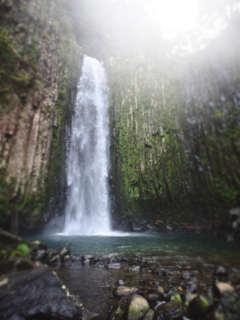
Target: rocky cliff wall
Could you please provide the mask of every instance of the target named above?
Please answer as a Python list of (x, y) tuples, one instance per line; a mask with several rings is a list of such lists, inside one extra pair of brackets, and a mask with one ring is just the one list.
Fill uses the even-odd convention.
[(0, 6), (0, 57), (1, 61), (0, 74), (0, 198), (1, 224), (11, 215), (13, 219), (12, 225), (16, 230), (17, 216), (21, 213), (21, 223), (28, 227), (43, 221), (43, 207), (56, 179), (56, 174), (60, 167), (61, 149), (61, 137), (63, 133), (64, 122), (68, 114), (67, 96), (73, 98), (76, 85), (76, 79), (80, 54), (80, 49), (75, 40), (71, 24), (64, 7), (64, 1), (58, 0), (49, 1), (9, 0), (2, 0)]
[(240, 87), (239, 77), (240, 69), (238, 51), (237, 28), (226, 31), (208, 47), (200, 52), (181, 58), (172, 56), (159, 60), (141, 56), (132, 59), (120, 57), (110, 59), (108, 64), (111, 92), (111, 144), (112, 172), (111, 183), (116, 195), (116, 211), (122, 215), (134, 215), (134, 217), (157, 217), (164, 220), (171, 219), (178, 221), (194, 221), (223, 219), (227, 218), (229, 209), (239, 204), (240, 198), (239, 190), (240, 180), (239, 163), (240, 151), (239, 147)]

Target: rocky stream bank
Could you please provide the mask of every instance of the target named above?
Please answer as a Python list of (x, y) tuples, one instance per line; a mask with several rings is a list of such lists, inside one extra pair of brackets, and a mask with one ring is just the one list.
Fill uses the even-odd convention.
[(221, 266), (205, 261), (200, 257), (175, 256), (163, 254), (158, 256), (120, 256), (113, 253), (96, 257), (89, 255), (74, 257), (67, 247), (56, 250), (49, 249), (46, 245), (38, 241), (28, 242), (1, 230), (0, 235), (0, 273), (0, 318), (9, 320), (74, 319), (90, 320), (94, 319), (113, 320), (170, 320), (174, 319), (183, 320), (192, 319), (211, 320), (239, 320), (240, 308), (240, 264), (234, 266), (226, 260)]

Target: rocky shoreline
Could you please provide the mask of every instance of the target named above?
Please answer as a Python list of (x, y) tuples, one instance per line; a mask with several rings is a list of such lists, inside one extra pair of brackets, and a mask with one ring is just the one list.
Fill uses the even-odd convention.
[(239, 320), (240, 308), (240, 267), (232, 267), (227, 265), (217, 266), (196, 259), (192, 261), (182, 258), (169, 256), (153, 257), (124, 257), (111, 254), (95, 257), (91, 255), (85, 255), (81, 257), (73, 257), (69, 249), (65, 247), (55, 251), (38, 241), (30, 242), (21, 239), (1, 230), (0, 235), (1, 248), (0, 255), (0, 270), (2, 275), (0, 279), (0, 319), (16, 320), (67, 319), (79, 319), (90, 320), (94, 319), (113, 320), (179, 320), (194, 319)]

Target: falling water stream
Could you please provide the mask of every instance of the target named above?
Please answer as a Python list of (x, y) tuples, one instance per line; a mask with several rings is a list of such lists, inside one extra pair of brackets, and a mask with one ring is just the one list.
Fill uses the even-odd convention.
[(75, 110), (72, 122), (72, 130), (70, 144), (70, 150), (68, 158), (67, 169), (68, 197), (65, 212), (66, 219), (63, 234), (68, 235), (88, 235), (105, 234), (110, 231), (109, 205), (108, 192), (108, 170), (109, 166), (108, 153), (109, 144), (108, 119), (108, 91), (109, 91), (105, 69), (99, 61), (91, 57), (85, 56), (83, 61), (82, 72), (79, 82)]

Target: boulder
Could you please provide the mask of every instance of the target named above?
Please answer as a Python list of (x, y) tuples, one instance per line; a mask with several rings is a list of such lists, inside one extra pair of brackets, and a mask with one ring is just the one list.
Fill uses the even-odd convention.
[(56, 274), (43, 264), (42, 266), (31, 270), (23, 271), (8, 275), (2, 276), (0, 279), (0, 298), (1, 302), (0, 307), (0, 317), (1, 319), (13, 317), (15, 315), (20, 315), (26, 318), (29, 317), (33, 317), (38, 314), (42, 314), (43, 316), (63, 319), (66, 318), (72, 318), (77, 312), (76, 308), (68, 298), (69, 292), (63, 289), (62, 285)]
[(135, 287), (118, 286), (118, 287), (113, 290), (113, 295), (117, 297), (128, 297), (130, 295), (138, 292), (138, 289)]
[(61, 260), (62, 262), (64, 258), (66, 255), (71, 255), (71, 253), (70, 249), (66, 247), (63, 247), (59, 249), (56, 253), (56, 254), (60, 256)]
[(149, 309), (149, 305), (146, 299), (143, 297), (137, 294), (133, 294), (129, 296), (127, 303), (127, 319), (130, 320), (138, 320), (144, 317), (145, 316)]

